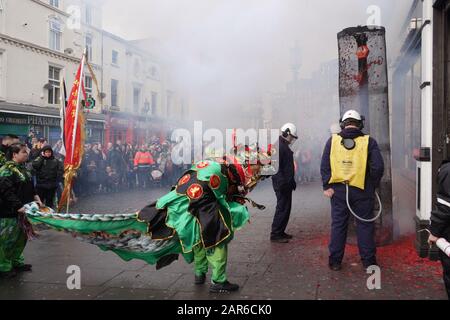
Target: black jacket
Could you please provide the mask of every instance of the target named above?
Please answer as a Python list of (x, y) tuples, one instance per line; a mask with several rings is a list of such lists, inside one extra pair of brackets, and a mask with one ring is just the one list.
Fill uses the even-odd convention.
[(272, 181), (273, 187), (275, 191), (291, 191), (296, 189), (294, 160), (293, 152), (290, 148), (288, 142), (284, 138), (280, 137), (278, 143), (279, 157), (279, 161), (278, 172), (272, 176)]
[(41, 154), (41, 149), (37, 148), (32, 148), (30, 151), (29, 159), (30, 161), (34, 161), (38, 156), (39, 158), (40, 152)]
[(56, 188), (58, 184), (63, 178), (64, 170), (63, 163), (52, 155), (50, 158), (46, 158), (41, 155), (32, 162), (33, 172), (36, 176), (36, 187), (40, 188), (49, 189)]
[(126, 164), (123, 159), (123, 157), (120, 151), (116, 149), (113, 149), (108, 152), (107, 157), (107, 165), (116, 170), (117, 174), (118, 173), (124, 172), (126, 168)]
[(435, 208), (431, 213), (431, 223), (430, 230), (433, 235), (437, 237), (443, 237), (450, 241), (450, 162), (446, 161), (441, 164), (438, 172), (437, 179), (437, 186), (438, 186), (436, 203)]
[[(371, 137), (369, 138), (368, 153), (368, 162), (365, 181), (365, 191), (372, 193), (378, 187), (384, 172), (384, 162), (376, 140)], [(333, 187), (327, 183), (330, 181), (331, 175), (330, 154), (331, 150), (332, 138), (330, 138), (326, 144), (323, 152), (321, 164), (321, 173), (323, 185), (323, 189), (326, 190)], [(359, 130), (355, 128), (346, 128), (339, 134), (344, 138), (354, 139), (360, 136), (364, 136), (364, 134)]]
[(6, 165), (0, 169), (0, 218), (16, 218), (18, 215), (17, 209), (18, 211), (23, 205), (33, 201), (36, 194), (31, 178), (31, 175), (27, 174), (25, 166), (17, 166), (24, 175), (26, 179), (22, 180), (16, 173), (6, 169)]

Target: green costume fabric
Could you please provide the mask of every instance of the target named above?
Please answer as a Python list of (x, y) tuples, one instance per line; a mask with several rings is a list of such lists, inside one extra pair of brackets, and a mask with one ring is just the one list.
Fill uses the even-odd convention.
[(211, 280), (217, 283), (223, 283), (227, 281), (226, 271), (228, 251), (226, 244), (222, 244), (211, 249), (207, 250), (200, 246), (193, 247), (194, 255), (194, 270), (195, 274), (199, 276), (208, 272), (209, 263), (212, 269), (212, 273)]
[(1, 210), (11, 213), (11, 217), (5, 216), (0, 218), (0, 272), (6, 272), (11, 271), (14, 267), (18, 267), (24, 264), (23, 252), (27, 242), (27, 235), (20, 223), (17, 211), (22, 205), (21, 200), (27, 196), (23, 194), (26, 190), (14, 188), (27, 181), (31, 185), (31, 176), (25, 166), (12, 161), (6, 161), (0, 169), (1, 190), (0, 194), (2, 198), (1, 201)]
[(6, 157), (3, 151), (0, 151), (0, 167), (1, 167), (5, 164), (7, 160), (6, 161)]
[(27, 169), (24, 164), (19, 164), (13, 161), (6, 161), (0, 168), (0, 177), (9, 177), (15, 175), (17, 176), (19, 180), (23, 182), (26, 180), (30, 180), (32, 176), (31, 175), (31, 174)]
[(50, 212), (41, 212), (36, 204), (29, 204), (26, 211), (29, 220), (34, 223), (43, 223), (57, 230), (70, 232), (81, 240), (98, 246), (103, 250), (111, 250), (124, 260), (139, 259), (143, 260), (150, 264), (161, 264), (160, 267), (170, 264), (181, 254), (188, 263), (193, 263), (195, 253), (192, 248), (213, 249), (207, 258), (213, 266), (214, 278), (219, 281), (225, 277), (226, 253), (226, 245), (233, 237), (234, 231), (242, 227), (249, 219), (249, 214), (246, 207), (238, 203), (227, 200), (228, 181), (221, 164), (210, 161), (197, 163), (181, 177), (172, 191), (162, 197), (156, 202), (133, 214), (65, 214)]
[[(194, 165), (178, 182), (177, 187), (169, 193), (158, 200), (156, 204), (156, 208), (161, 210), (163, 209), (167, 210), (167, 216), (165, 224), (176, 231), (182, 246), (183, 252), (191, 252), (196, 245), (200, 244), (207, 249), (213, 247), (222, 242), (228, 243), (233, 237), (235, 231), (243, 227), (249, 220), (249, 214), (246, 207), (236, 202), (227, 201), (228, 180), (222, 172), (222, 168), (219, 163), (211, 161), (204, 161)], [(211, 241), (206, 244), (202, 232), (208, 227), (203, 225), (198, 215), (194, 212), (196, 208), (192, 209), (190, 214), (190, 207), (196, 199), (188, 191), (194, 185), (198, 185), (199, 181), (203, 192), (200, 196), (199, 201), (209, 191), (213, 193), (214, 197), (211, 201), (217, 203), (216, 207), (212, 206), (209, 211), (205, 212), (205, 215), (218, 215), (224, 226), (223, 234), (217, 237), (216, 241)], [(189, 176), (189, 180), (184, 185), (182, 179)], [(208, 200), (201, 204), (209, 205)], [(182, 187), (187, 191), (183, 193)]]
[(27, 238), (25, 234), (20, 227), (17, 219), (13, 218), (4, 218), (0, 220), (0, 272), (6, 272), (10, 271), (15, 267), (23, 266), (24, 262), (23, 252), (27, 242)]
[[(45, 213), (41, 212), (37, 205), (34, 204), (26, 206), (27, 217), (34, 224), (42, 223), (59, 231), (65, 231), (74, 234), (79, 240), (97, 245), (104, 251), (111, 250), (124, 260), (129, 261), (133, 259), (138, 259), (143, 260), (150, 264), (155, 264), (162, 257), (171, 254), (176, 254), (181, 253), (181, 248), (179, 242), (174, 239), (169, 241), (153, 241), (146, 233), (148, 226), (145, 222), (138, 221), (136, 213), (119, 215), (111, 214), (97, 215)], [(189, 255), (185, 256), (186, 261), (190, 263), (194, 259)]]

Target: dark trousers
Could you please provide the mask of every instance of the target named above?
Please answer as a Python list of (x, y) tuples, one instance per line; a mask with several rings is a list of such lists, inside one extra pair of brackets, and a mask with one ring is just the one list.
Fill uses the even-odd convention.
[(149, 187), (150, 183), (150, 167), (138, 167), (137, 171), (138, 181), (139, 187), (142, 188), (145, 186), (147, 188)]
[(441, 261), (443, 268), (443, 277), (447, 293), (449, 299), (450, 301), (450, 258), (447, 256), (441, 251), (439, 252)]
[(276, 239), (282, 237), (283, 233), (284, 233), (288, 223), (291, 211), (292, 203), (292, 190), (283, 191), (275, 190), (277, 201), (276, 209), (272, 225), (271, 239)]
[(37, 186), (36, 191), (40, 198), (42, 203), (49, 207), (53, 207), (53, 200), (56, 193), (56, 188), (50, 188), (50, 189), (38, 187)]
[[(332, 218), (331, 233), (331, 237), (329, 245), (329, 250), (330, 254), (329, 259), (329, 263), (341, 263), (343, 259), (347, 236), (349, 218), (351, 214), (347, 206), (345, 190), (335, 190), (335, 194), (331, 200), (331, 214)], [(375, 227), (375, 222), (363, 222), (355, 218), (357, 226), (357, 236), (359, 252), (364, 265), (370, 265), (376, 262), (376, 247), (374, 235)], [(363, 192), (350, 189), (349, 201), (352, 208), (355, 213), (362, 218), (367, 219), (373, 218), (374, 199)]]

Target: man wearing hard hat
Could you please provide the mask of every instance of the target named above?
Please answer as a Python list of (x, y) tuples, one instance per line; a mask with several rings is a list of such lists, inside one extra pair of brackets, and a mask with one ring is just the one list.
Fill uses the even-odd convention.
[(292, 193), (296, 188), (294, 163), (293, 152), (289, 146), (295, 143), (298, 138), (297, 133), (297, 129), (295, 125), (291, 123), (286, 123), (281, 129), (281, 134), (278, 147), (279, 153), (279, 159), (278, 172), (272, 178), (272, 183), (277, 199), (276, 211), (273, 219), (271, 235), (271, 241), (278, 243), (286, 243), (293, 237), (285, 232), (290, 216), (292, 201)]
[(341, 132), (332, 136), (326, 144), (322, 158), (321, 167), (324, 195), (331, 199), (331, 214), (332, 218), (331, 235), (329, 246), (329, 268), (335, 271), (340, 271), (346, 243), (348, 224), (350, 214), (355, 215), (357, 226), (357, 236), (359, 251), (364, 268), (377, 264), (376, 257), (376, 247), (374, 235), (375, 226), (374, 222), (376, 218), (373, 213), (375, 197), (375, 189), (378, 187), (384, 171), (384, 163), (376, 140), (362, 132), (365, 119), (356, 110), (350, 110), (345, 113), (340, 120)]

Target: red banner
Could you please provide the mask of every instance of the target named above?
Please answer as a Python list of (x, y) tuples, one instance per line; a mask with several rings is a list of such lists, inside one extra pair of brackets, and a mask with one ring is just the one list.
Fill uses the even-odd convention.
[[(65, 166), (70, 165), (77, 169), (81, 163), (84, 144), (82, 140), (84, 133), (84, 117), (83, 112), (81, 109), (81, 103), (78, 98), (80, 85), (81, 65), (80, 65), (68, 100), (68, 104), (66, 112), (65, 129), (66, 151)], [(78, 105), (78, 121), (76, 121), (77, 107)], [(76, 131), (74, 130), (76, 125)]]
[[(64, 163), (65, 172), (64, 176), (65, 180), (63, 193), (60, 200), (59, 207), (59, 211), (69, 201), (71, 192), (73, 179), (81, 164), (84, 152), (85, 128), (85, 120), (81, 104), (81, 100), (86, 98), (83, 83), (83, 79), (84, 75), (83, 71), (84, 63), (84, 57), (78, 69), (68, 100), (64, 129), (64, 135), (66, 143), (66, 155)], [(80, 89), (83, 96), (79, 97), (80, 93)]]

